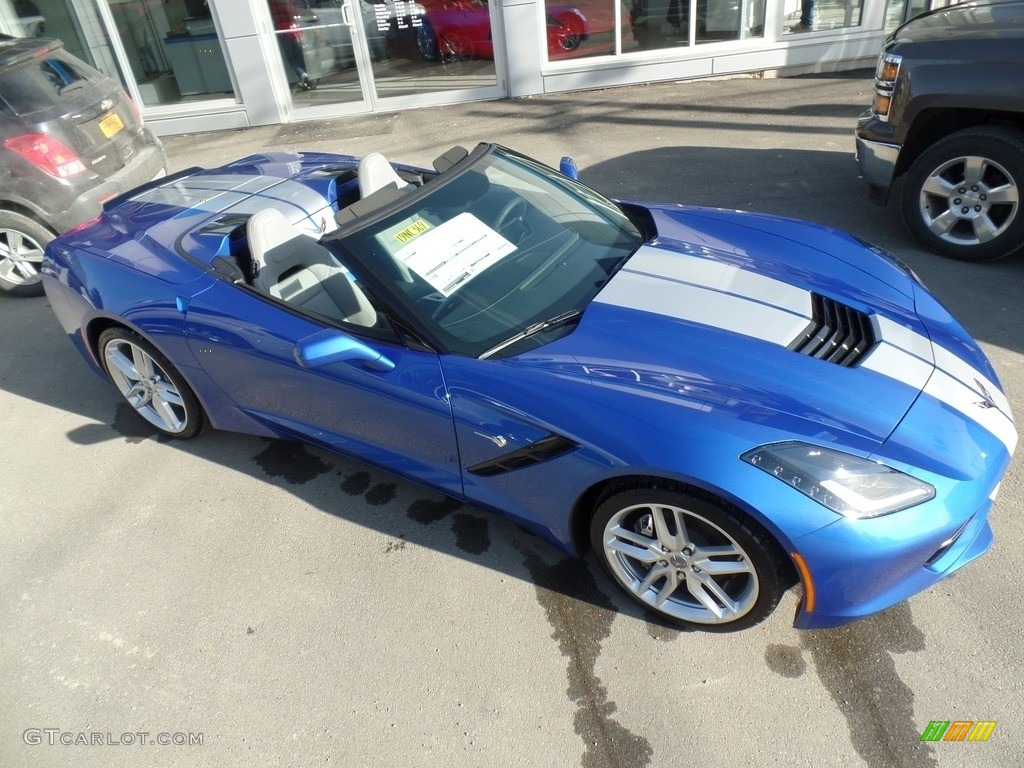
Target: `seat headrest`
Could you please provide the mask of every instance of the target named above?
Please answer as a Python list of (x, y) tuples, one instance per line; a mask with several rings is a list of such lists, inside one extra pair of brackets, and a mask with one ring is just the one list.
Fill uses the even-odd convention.
[(410, 185), (401, 178), (382, 154), (374, 152), (367, 155), (360, 160), (358, 171), (358, 180), (361, 197), (366, 197), (383, 188), (393, 185), (397, 190)]
[(247, 232), (250, 250), (254, 262), (261, 268), (266, 266), (266, 254), (275, 248), (301, 235), (279, 210), (272, 208), (266, 208), (251, 216), (247, 225)]

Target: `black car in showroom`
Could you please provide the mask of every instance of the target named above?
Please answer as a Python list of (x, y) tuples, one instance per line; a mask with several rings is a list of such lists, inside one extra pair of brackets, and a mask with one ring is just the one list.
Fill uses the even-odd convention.
[(117, 83), (64, 50), (61, 41), (36, 38), (16, 38), (0, 35), (0, 293), (34, 295), (42, 293), (39, 271), (44, 247), (53, 237), (99, 216), (103, 203), (147, 181), (166, 174), (166, 156), (159, 140), (144, 124), (136, 106)]

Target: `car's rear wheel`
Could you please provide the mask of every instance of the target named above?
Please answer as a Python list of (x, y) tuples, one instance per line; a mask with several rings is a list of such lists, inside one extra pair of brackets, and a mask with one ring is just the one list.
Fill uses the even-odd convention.
[(979, 127), (959, 131), (938, 142), (922, 154), (914, 163), (906, 177), (902, 194), (902, 211), (907, 228), (923, 245), (943, 255), (962, 260), (976, 262), (992, 261), (1009, 255), (1024, 245), (1024, 133), (1003, 127)]
[(32, 296), (43, 294), (40, 271), (45, 247), (56, 235), (33, 219), (22, 214), (11, 211), (0, 211), (0, 291), (16, 295)]
[(143, 418), (162, 434), (179, 439), (188, 439), (197, 435), (203, 426), (204, 415), (198, 400), (191, 389), (169, 361), (150, 343), (137, 334), (121, 327), (106, 329), (100, 336), (98, 346), (99, 356), (108, 375), (129, 405)]
[(631, 599), (663, 619), (690, 628), (717, 631), (735, 631), (755, 625), (772, 613), (787, 585), (783, 582), (784, 555), (766, 530), (741, 512), (719, 501), (679, 490), (641, 488), (615, 494), (599, 505), (591, 526), (591, 544), (602, 566)]

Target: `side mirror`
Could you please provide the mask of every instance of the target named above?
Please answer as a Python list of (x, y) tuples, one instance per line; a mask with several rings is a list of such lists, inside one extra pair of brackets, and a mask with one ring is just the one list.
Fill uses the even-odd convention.
[(372, 370), (387, 372), (395, 369), (395, 364), (379, 352), (350, 336), (331, 329), (325, 329), (299, 341), (294, 352), (296, 361), (303, 367), (314, 368), (345, 361), (356, 361), (364, 364)]
[(559, 169), (562, 174), (574, 180), (579, 180), (579, 173), (578, 168), (573, 158), (569, 156), (563, 156), (560, 161)]

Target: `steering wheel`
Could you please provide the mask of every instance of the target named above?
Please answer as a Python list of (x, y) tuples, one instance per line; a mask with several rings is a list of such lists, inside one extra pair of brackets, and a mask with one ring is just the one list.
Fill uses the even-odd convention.
[(443, 299), (434, 310), (431, 315), (432, 320), (439, 321), (446, 316), (461, 303), (463, 302), (463, 298), (456, 293), (448, 296)]
[(507, 228), (512, 224), (519, 223), (525, 228), (527, 227), (526, 221), (526, 217), (528, 213), (528, 204), (522, 197), (515, 196), (504, 204), (497, 215), (494, 228), (507, 239), (514, 240), (505, 234)]

